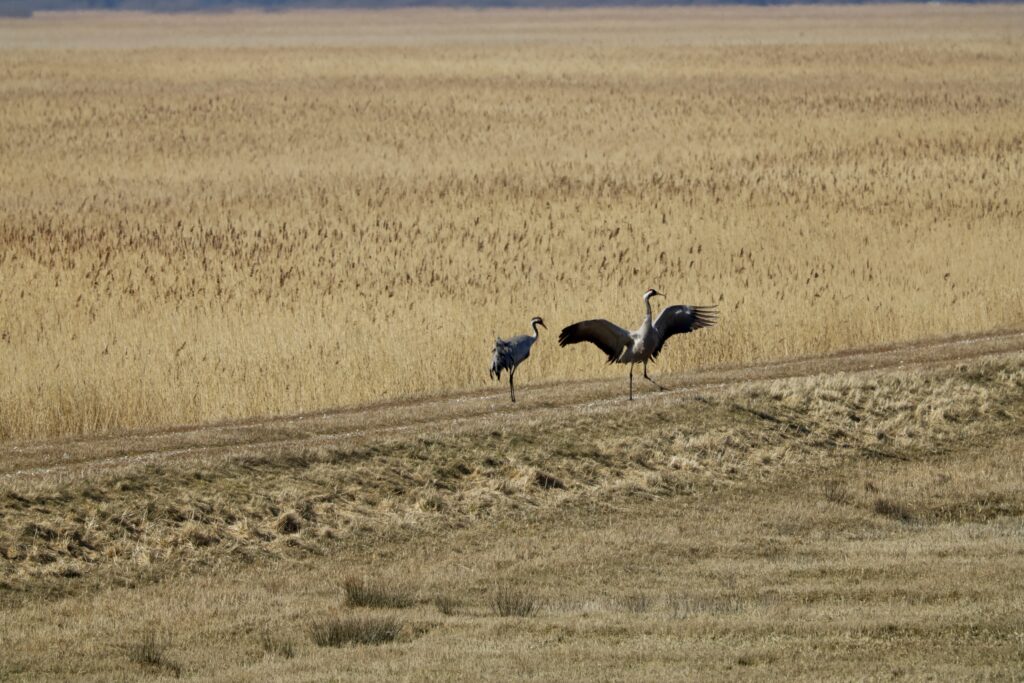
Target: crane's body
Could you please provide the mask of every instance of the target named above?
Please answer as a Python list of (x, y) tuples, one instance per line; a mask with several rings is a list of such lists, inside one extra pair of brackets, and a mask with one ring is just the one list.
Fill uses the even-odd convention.
[(546, 327), (540, 317), (535, 317), (530, 321), (533, 328), (533, 335), (520, 335), (507, 339), (496, 338), (492, 359), (492, 363), (489, 373), (492, 378), (500, 380), (502, 371), (508, 371), (511, 399), (515, 403), (514, 375), (518, 366), (529, 357), (532, 346), (537, 341), (539, 334), (538, 325)]
[(633, 365), (641, 362), (644, 367), (644, 378), (662, 389), (647, 373), (647, 364), (657, 358), (667, 339), (674, 335), (714, 325), (717, 321), (717, 311), (714, 306), (693, 306), (679, 305), (666, 307), (653, 322), (650, 298), (661, 294), (651, 288), (644, 295), (643, 299), (646, 311), (645, 319), (638, 330), (630, 331), (603, 319), (581, 321), (563, 329), (559, 337), (560, 347), (585, 341), (595, 344), (606, 354), (608, 363), (630, 364), (630, 401), (633, 397), (632, 385)]

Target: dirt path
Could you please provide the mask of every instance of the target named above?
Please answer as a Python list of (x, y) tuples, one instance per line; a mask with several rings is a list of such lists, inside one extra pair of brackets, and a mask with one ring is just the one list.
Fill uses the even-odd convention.
[[(519, 403), (509, 404), (505, 387), (438, 398), (426, 398), (274, 418), (231, 422), (91, 438), (13, 443), (0, 446), (0, 486), (9, 488), (21, 481), (41, 477), (82, 478), (101, 470), (161, 460), (271, 451), (287, 448), (354, 444), (389, 439), (411, 430), (462, 429), (478, 427), (495, 420), (543, 419), (551, 411), (627, 409), (625, 371), (621, 379), (524, 386)], [(641, 385), (634, 405), (638, 407), (722, 389), (742, 382), (903, 367), (919, 367), (1024, 351), (1024, 332), (1020, 330), (905, 344), (748, 366), (717, 368), (660, 378), (671, 389), (656, 393)]]

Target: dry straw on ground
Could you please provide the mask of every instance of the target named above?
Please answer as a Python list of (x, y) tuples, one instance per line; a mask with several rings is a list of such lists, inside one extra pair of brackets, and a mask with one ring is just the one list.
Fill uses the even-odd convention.
[[(661, 364), (662, 372), (1017, 324), (1024, 316), (1021, 282), (1024, 162), (1021, 9), (987, 7), (752, 10), (681, 10), (474, 14), (454, 12), (251, 15), (232, 17), (43, 16), (27, 21), (0, 21), (0, 277), (0, 439), (44, 437), (286, 412), (483, 385), (492, 337), (524, 329), (531, 315), (543, 315), (553, 329), (585, 315), (637, 323), (642, 290), (655, 285), (674, 301), (721, 305), (722, 327), (672, 345)], [(605, 374), (596, 351), (556, 349), (550, 334), (521, 372), (522, 383)]]
[[(36, 485), (0, 488), (0, 646), (0, 679), (101, 681), (178, 676), (206, 680), (378, 680), (400, 674), (415, 680), (540, 680), (757, 678), (803, 680), (905, 677), (911, 679), (1013, 678), (1020, 668), (1020, 624), (1024, 578), (1020, 557), (1020, 519), (1024, 511), (1021, 412), (1024, 407), (1024, 355), (1018, 352), (965, 363), (708, 387), (699, 401), (687, 394), (660, 394), (639, 411), (622, 411), (623, 401), (560, 408), (539, 421), (524, 410), (482, 420), (469, 431), (397, 432), (355, 452), (293, 450), (292, 457), (221, 456), (206, 463), (174, 457), (127, 472), (94, 467), (69, 481), (40, 472)], [(295, 533), (278, 524), (282, 510), (295, 510), (303, 521)], [(565, 485), (546, 489), (533, 475), (540, 466)], [(440, 505), (421, 506), (427, 495)]]

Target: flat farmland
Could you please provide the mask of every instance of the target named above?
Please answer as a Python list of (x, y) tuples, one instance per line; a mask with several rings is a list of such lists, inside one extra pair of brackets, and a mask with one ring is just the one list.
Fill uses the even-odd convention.
[[(1024, 7), (932, 6), (242, 13), (168, 16), (125, 13), (42, 14), (0, 25), (0, 681), (665, 680), (1019, 680), (1024, 669), (1024, 458), (1024, 236)], [(647, 287), (667, 293), (667, 303), (717, 304), (722, 324), (669, 342), (654, 369), (666, 392), (645, 385), (627, 402), (625, 367), (605, 368), (598, 350), (555, 345), (559, 327), (592, 316), (636, 326)], [(517, 375), (518, 403), (486, 379), (493, 336), (524, 332), (535, 314), (550, 325)]]
[(300, 412), (402, 397), (482, 388), (494, 336), (525, 332), (530, 316), (542, 315), (551, 328), (517, 378), (528, 402), (530, 384), (621, 376), (589, 348), (557, 349), (554, 331), (579, 318), (604, 317), (632, 326), (641, 320), (640, 294), (649, 286), (668, 293), (668, 303), (719, 304), (721, 326), (671, 345), (656, 371), (667, 375), (707, 366), (759, 362), (861, 346), (1019, 326), (1023, 318), (1024, 206), (1024, 10), (1017, 7), (896, 7), (462, 12), (450, 10), (155, 16), (139, 14), (44, 14), (0, 24), (0, 439), (25, 440)]

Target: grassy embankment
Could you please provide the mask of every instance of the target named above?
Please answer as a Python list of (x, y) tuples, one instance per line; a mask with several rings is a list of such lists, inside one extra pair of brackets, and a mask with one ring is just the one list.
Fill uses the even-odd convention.
[(258, 454), (248, 447), (218, 458), (175, 458), (68, 478), (47, 474), (7, 483), (2, 495), (0, 674), (9, 678), (106, 680), (179, 675), (222, 680), (271, 680), (393, 677), (478, 679), (629, 678), (676, 680), (682, 676), (863, 677), (1015, 677), (1023, 665), (1021, 515), (1024, 510), (1021, 416), (1024, 374), (1020, 353), (958, 364), (737, 384), (690, 393), (646, 395), (632, 406), (621, 400), (482, 417), (464, 425), (400, 432), (347, 447), (287, 447)]

